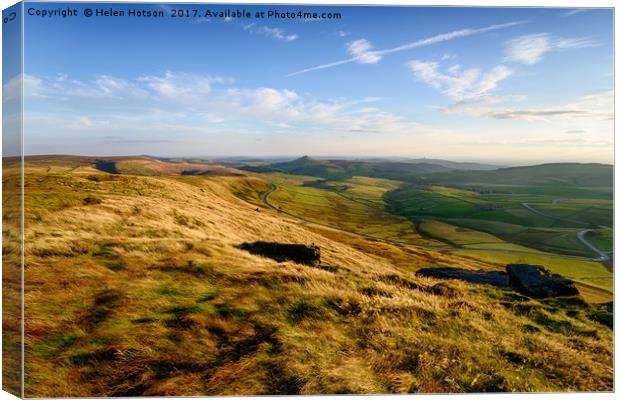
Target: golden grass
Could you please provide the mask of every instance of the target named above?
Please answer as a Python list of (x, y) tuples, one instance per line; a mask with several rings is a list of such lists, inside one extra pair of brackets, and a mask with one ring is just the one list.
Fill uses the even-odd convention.
[[(494, 269), (496, 265), (449, 254), (371, 241), (319, 226), (303, 223), (247, 201), (256, 200), (269, 185), (253, 177), (191, 177), (111, 175), (96, 171), (85, 161), (75, 168), (41, 161), (26, 168), (26, 397), (174, 395), (364, 393), (613, 390), (611, 330), (591, 319), (592, 306), (579, 302), (537, 301), (485, 286), (415, 277), (417, 268), (433, 265)], [(320, 246), (323, 268), (261, 258), (238, 249), (237, 244), (260, 240)], [(101, 201), (83, 201), (89, 196)]]
[(21, 276), (21, 182), (20, 171), (15, 159), (3, 159), (3, 188), (2, 255), (2, 322), (3, 326), (2, 341), (2, 389), (20, 398), (22, 391), (21, 378), (21, 309), (22, 305), (21, 292), (22, 283)]

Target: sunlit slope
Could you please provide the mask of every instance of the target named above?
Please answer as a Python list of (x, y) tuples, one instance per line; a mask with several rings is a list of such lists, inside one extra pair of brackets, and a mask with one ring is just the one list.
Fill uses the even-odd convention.
[(22, 229), (22, 200), (22, 187), (20, 163), (21, 157), (7, 157), (2, 160), (3, 171), (2, 180), (2, 317), (2, 389), (16, 396), (21, 396), (22, 390), (22, 308), (23, 300), (21, 296), (22, 288)]
[[(329, 185), (333, 183), (321, 183), (316, 187), (283, 183), (278, 184), (276, 189), (268, 198), (269, 204), (281, 210), (309, 221), (377, 238), (429, 245), (441, 245), (441, 243), (424, 237), (418, 233), (415, 224), (402, 217), (385, 212), (382, 196), (385, 192), (395, 187), (396, 183), (382, 180), (373, 180), (383, 182), (385, 187), (369, 184), (365, 181), (373, 178), (357, 178), (336, 184), (348, 185), (350, 190), (333, 191), (323, 189), (321, 185), (325, 185), (330, 189), (337, 189)], [(314, 185), (315, 181), (306, 181)]]
[[(375, 242), (313, 224), (306, 224), (255, 203), (271, 185), (253, 176), (146, 176), (110, 174), (95, 169), (90, 160), (58, 163), (41, 160), (26, 165), (26, 397), (170, 395), (360, 393), (612, 390), (612, 331), (594, 320), (594, 308), (575, 302), (529, 300), (491, 287), (415, 277), (417, 268), (435, 265), (493, 269), (495, 265), (453, 255)], [(323, 269), (263, 258), (238, 249), (240, 243), (259, 240), (319, 245)]]

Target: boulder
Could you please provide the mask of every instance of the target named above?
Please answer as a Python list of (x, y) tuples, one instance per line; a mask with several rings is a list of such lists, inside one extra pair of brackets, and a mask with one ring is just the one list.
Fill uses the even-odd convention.
[(240, 245), (239, 248), (247, 251), (252, 254), (259, 255), (270, 258), (280, 262), (287, 261), (292, 261), (297, 263), (315, 266), (320, 264), (320, 248), (314, 245), (308, 246), (301, 244), (286, 244), (282, 243), (257, 241), (258, 242), (247, 242)]
[(550, 272), (540, 265), (518, 264), (508, 264), (506, 268), (510, 285), (522, 293), (531, 297), (537, 298), (541, 298), (578, 295), (579, 293), (572, 280)]

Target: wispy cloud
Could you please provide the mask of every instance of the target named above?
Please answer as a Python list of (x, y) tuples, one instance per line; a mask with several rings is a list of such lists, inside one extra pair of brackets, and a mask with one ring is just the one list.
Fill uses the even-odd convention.
[(576, 9), (572, 9), (558, 14), (558, 16), (563, 17), (568, 17), (584, 12), (590, 10), (586, 8), (578, 8)]
[(107, 139), (104, 138), (103, 141), (108, 143), (117, 144), (150, 144), (169, 143), (173, 143), (177, 142), (173, 140), (161, 139)]
[(299, 38), (299, 35), (295, 34), (287, 34), (281, 29), (258, 24), (256, 23), (251, 23), (243, 27), (244, 30), (254, 33), (261, 34), (270, 38), (282, 41), (289, 42), (293, 41)]
[(444, 53), (441, 58), (442, 61), (449, 60), (456, 58), (456, 55), (452, 53)]
[(494, 141), (474, 141), (462, 142), (458, 144), (476, 147), (485, 146), (509, 148), (534, 148), (538, 150), (548, 148), (564, 147), (569, 148), (578, 148), (590, 147), (611, 148), (613, 143), (607, 140), (592, 140), (577, 138), (570, 138), (572, 139), (562, 138), (555, 139), (536, 139), (516, 140)]
[(363, 39), (357, 40), (364, 42), (367, 47), (367, 52), (363, 52), (350, 58), (303, 69), (287, 75), (287, 77), (293, 76), (305, 73), (334, 67), (355, 62), (362, 63), (368, 63), (369, 57), (367, 53), (370, 52), (372, 55), (370, 59), (377, 59), (377, 63), (383, 56), (413, 49), (460, 38), (476, 35), (496, 30), (507, 28), (524, 23), (524, 21), (516, 21), (502, 24), (496, 24), (481, 28), (468, 28), (441, 34), (419, 40), (395, 47), (381, 50), (371, 51), (372, 47), (369, 41)]
[(557, 109), (552, 108), (548, 109), (535, 109), (513, 110), (509, 109), (503, 110), (493, 110), (485, 111), (481, 114), (484, 116), (491, 117), (497, 119), (518, 119), (531, 121), (538, 120), (542, 120), (554, 117), (577, 118), (593, 118), (609, 120), (613, 118), (613, 113), (587, 110), (571, 109)]
[(553, 50), (558, 50), (574, 48), (582, 48), (596, 46), (597, 43), (588, 38), (566, 38), (554, 37), (547, 33), (538, 33), (518, 37), (505, 43), (505, 61), (519, 62), (528, 65), (532, 65), (541, 61), (545, 54)]
[[(493, 118), (503, 120), (548, 121), (552, 119), (584, 119), (604, 121), (610, 121), (614, 119), (613, 106), (613, 91), (609, 91), (581, 97), (571, 103), (552, 106), (535, 107), (525, 108), (491, 108), (486, 104), (474, 102), (465, 102), (457, 103), (449, 107), (443, 108), (440, 110), (447, 113), (461, 113), (479, 117)], [(577, 133), (574, 131), (570, 131), (566, 133)]]
[(435, 62), (426, 62), (414, 60), (408, 63), (408, 65), (417, 80), (426, 84), (438, 90), (443, 94), (456, 101), (460, 101), (476, 99), (486, 96), (497, 87), (498, 83), (507, 78), (514, 72), (509, 68), (500, 64), (484, 74), (478, 68), (463, 69), (458, 65), (454, 65), (443, 72), (439, 70), (439, 63)]
[[(300, 94), (294, 90), (268, 87), (237, 87), (232, 79), (214, 76), (189, 74), (169, 71), (161, 75), (149, 75), (128, 79), (102, 75), (89, 80), (76, 80), (66, 76), (54, 78), (28, 78), (37, 85), (27, 94), (29, 104), (41, 123), (47, 118), (54, 125), (65, 116), (63, 128), (74, 131), (110, 131), (122, 126), (128, 135), (134, 129), (141, 131), (150, 127), (159, 132), (164, 130), (164, 125), (171, 132), (179, 132), (178, 126), (185, 131), (193, 127), (200, 127), (201, 132), (241, 128), (254, 132), (270, 132), (273, 126), (288, 129), (292, 132), (367, 132), (384, 133), (407, 132), (420, 129), (420, 125), (394, 113), (385, 111), (374, 105), (382, 99), (375, 97), (365, 97), (357, 99), (342, 98), (327, 100), (318, 100), (310, 96)], [(75, 116), (75, 110), (81, 110), (80, 115)]]

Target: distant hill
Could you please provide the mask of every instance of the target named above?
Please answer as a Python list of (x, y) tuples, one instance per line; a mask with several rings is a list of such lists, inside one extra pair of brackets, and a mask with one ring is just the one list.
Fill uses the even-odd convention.
[(480, 184), (485, 185), (494, 184), (498, 185), (557, 186), (586, 187), (604, 187), (613, 188), (613, 166), (606, 164), (586, 163), (553, 163), (533, 166), (502, 168), (490, 171), (455, 171), (431, 174), (420, 178), (425, 181), (450, 185), (471, 185)]
[[(162, 161), (145, 157), (137, 157), (129, 159), (113, 160), (100, 159), (95, 162), (98, 169), (108, 172), (114, 172), (122, 174), (153, 176), (164, 175), (243, 175), (241, 171), (231, 168), (215, 164), (198, 163), (181, 161)], [(114, 171), (104, 169), (109, 168), (112, 163)]]
[(404, 162), (417, 164), (424, 163), (438, 165), (448, 168), (452, 170), (469, 170), (473, 171), (480, 170), (482, 171), (487, 170), (495, 170), (501, 167), (497, 165), (479, 163), (473, 162), (457, 162), (445, 160), (437, 159), (417, 158), (419, 159), (409, 159), (402, 161)]
[(73, 168), (93, 168), (103, 172), (114, 174), (152, 176), (200, 175), (218, 175), (237, 176), (244, 175), (243, 171), (226, 166), (210, 163), (194, 162), (190, 162), (178, 160), (175, 161), (171, 160), (165, 161), (145, 156), (123, 156), (101, 157), (62, 155), (46, 155), (42, 156), (26, 156), (24, 160), (27, 165), (35, 166), (52, 162), (54, 166), (69, 166)]
[(419, 175), (433, 173), (450, 171), (451, 169), (440, 165), (429, 163), (421, 163), (381, 161), (374, 162), (370, 161), (348, 160), (324, 160), (305, 156), (292, 161), (272, 164), (264, 166), (247, 166), (242, 169), (258, 172), (282, 172), (297, 175), (306, 175), (320, 177), (332, 180), (337, 180), (349, 178), (353, 176), (363, 176), (408, 181), (415, 181)]

